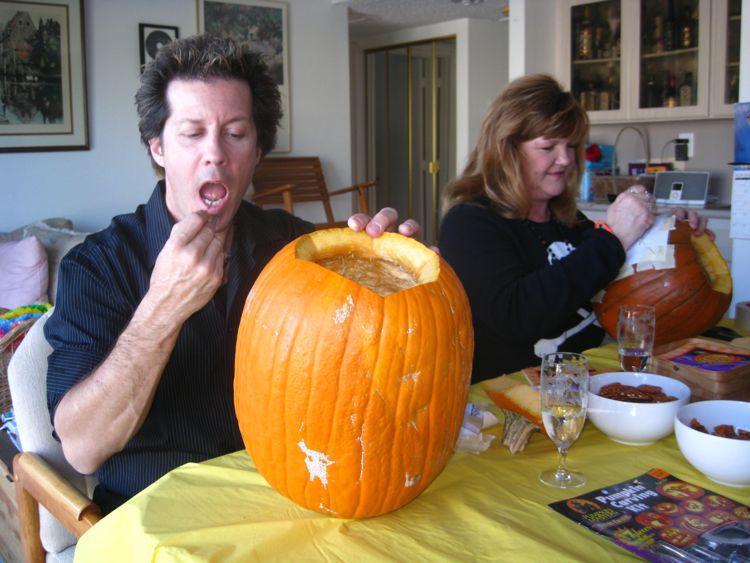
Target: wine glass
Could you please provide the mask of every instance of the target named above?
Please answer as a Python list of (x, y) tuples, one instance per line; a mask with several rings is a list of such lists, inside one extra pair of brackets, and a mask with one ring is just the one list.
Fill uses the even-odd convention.
[(655, 307), (647, 305), (626, 305), (620, 307), (618, 317), (617, 337), (618, 341), (618, 352), (621, 366), (624, 371), (642, 372), (646, 369), (652, 354), (655, 336), (656, 316)]
[(589, 379), (588, 360), (581, 354), (565, 352), (555, 352), (542, 357), (541, 378), (541, 405), (542, 417), (546, 432), (558, 448), (558, 466), (554, 469), (542, 471), (539, 476), (540, 481), (547, 485), (559, 488), (573, 488), (581, 486), (586, 482), (586, 476), (577, 471), (572, 471), (567, 468), (567, 451), (580, 435), (585, 421), (588, 402)]

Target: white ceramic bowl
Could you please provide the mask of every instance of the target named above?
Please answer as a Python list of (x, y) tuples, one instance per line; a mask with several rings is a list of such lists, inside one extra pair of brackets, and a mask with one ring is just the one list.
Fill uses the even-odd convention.
[[(657, 374), (630, 372), (607, 372), (591, 376), (590, 383), (588, 412), (587, 416), (596, 427), (614, 441), (628, 445), (648, 445), (673, 433), (675, 416), (679, 408), (688, 403), (690, 396), (690, 388), (678, 380)], [(599, 390), (605, 385), (616, 381), (625, 385), (636, 386), (643, 384), (659, 386), (668, 395), (674, 396), (678, 400), (660, 403), (634, 403), (605, 398), (598, 395)]]
[(675, 420), (675, 433), (678, 445), (683, 455), (693, 466), (715, 482), (734, 487), (750, 487), (750, 441), (719, 437), (690, 428), (690, 421), (695, 417), (710, 433), (716, 425), (728, 424), (750, 431), (750, 402), (723, 400), (709, 400), (689, 404), (681, 407)]

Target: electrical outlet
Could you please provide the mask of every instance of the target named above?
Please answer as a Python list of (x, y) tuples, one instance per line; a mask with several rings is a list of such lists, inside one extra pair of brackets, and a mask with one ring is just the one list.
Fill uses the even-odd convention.
[(679, 133), (677, 136), (678, 139), (684, 139), (688, 140), (688, 147), (687, 154), (688, 158), (694, 158), (694, 153), (695, 135), (691, 131), (687, 133)]

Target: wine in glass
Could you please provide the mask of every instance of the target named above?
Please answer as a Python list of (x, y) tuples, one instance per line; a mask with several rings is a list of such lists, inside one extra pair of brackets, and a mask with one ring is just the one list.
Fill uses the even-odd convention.
[(656, 312), (655, 307), (647, 305), (626, 305), (619, 308), (617, 333), (618, 343), (618, 352), (621, 366), (624, 371), (642, 372), (646, 369), (652, 353), (654, 344), (656, 320)]
[(554, 469), (542, 471), (539, 477), (542, 483), (559, 488), (572, 488), (582, 486), (586, 481), (586, 476), (579, 472), (569, 470), (567, 466), (567, 452), (571, 445), (577, 440), (584, 426), (588, 402), (589, 374), (587, 358), (580, 354), (564, 352), (555, 352), (542, 357), (541, 378), (541, 405), (542, 417), (546, 432), (558, 448), (558, 466)]

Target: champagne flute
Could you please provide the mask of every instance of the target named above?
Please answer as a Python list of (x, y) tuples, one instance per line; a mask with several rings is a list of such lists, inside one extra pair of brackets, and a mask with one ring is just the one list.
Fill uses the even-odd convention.
[(618, 343), (618, 352), (621, 366), (624, 371), (642, 372), (648, 366), (653, 350), (655, 336), (656, 316), (655, 307), (647, 305), (626, 305), (619, 308), (617, 333)]
[(589, 380), (588, 359), (580, 354), (565, 352), (555, 352), (542, 357), (541, 378), (541, 403), (542, 417), (546, 432), (558, 448), (558, 466), (554, 469), (542, 471), (539, 476), (540, 481), (547, 485), (559, 488), (573, 488), (581, 486), (586, 482), (586, 476), (579, 472), (569, 470), (567, 466), (567, 451), (579, 436), (585, 423), (588, 400)]

